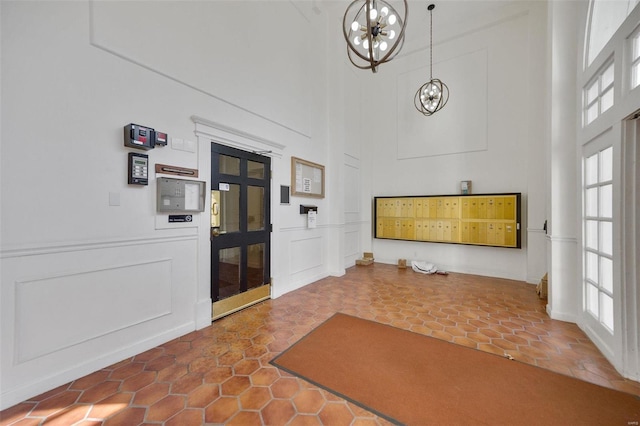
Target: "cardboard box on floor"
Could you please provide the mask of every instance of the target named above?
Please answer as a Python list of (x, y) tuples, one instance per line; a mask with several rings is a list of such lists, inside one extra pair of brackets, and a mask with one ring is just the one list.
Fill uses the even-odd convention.
[(361, 259), (357, 259), (356, 261), (356, 265), (365, 266), (373, 264), (374, 260), (373, 253), (371, 252), (364, 252), (363, 254), (363, 258)]
[(540, 299), (547, 299), (548, 289), (548, 275), (546, 272), (545, 274), (538, 285), (537, 284), (537, 289), (536, 291)]

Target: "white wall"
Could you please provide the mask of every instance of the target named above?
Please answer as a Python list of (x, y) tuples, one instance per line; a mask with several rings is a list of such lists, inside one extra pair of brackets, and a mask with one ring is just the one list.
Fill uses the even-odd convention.
[[(433, 13), (434, 28), (433, 77), (439, 78), (450, 87), (449, 103), (432, 117), (424, 117), (413, 107), (413, 98), (417, 89), (429, 79), (429, 26), (421, 26), (423, 44), (406, 48), (393, 62), (381, 65), (378, 74), (366, 76), (363, 94), (363, 126), (367, 129), (361, 141), (363, 149), (373, 153), (370, 175), (372, 196), (458, 194), (460, 180), (473, 180), (473, 193), (522, 192), (522, 249), (507, 249), (418, 242), (373, 240), (373, 251), (377, 261), (396, 263), (398, 258), (429, 260), (441, 269), (538, 282), (546, 270), (543, 224), (545, 219), (544, 154), (544, 98), (541, 94), (545, 81), (546, 4), (542, 2), (501, 2), (489, 12), (456, 20), (441, 13), (451, 12), (452, 4), (437, 6)], [(426, 5), (412, 2), (412, 17), (427, 15)], [(442, 15), (448, 24), (439, 23)], [(453, 5), (465, 6), (461, 1)]]
[(279, 205), (279, 185), (290, 185), (290, 159), (292, 155), (326, 165), (330, 173), (327, 127), (326, 50), (324, 37), (290, 37), (326, 30), (325, 14), (309, 2), (56, 2), (1, 2), (0, 9), (2, 21), (1, 246), (1, 409), (207, 324), (210, 318), (208, 216), (199, 213), (192, 224), (168, 225), (167, 216), (155, 214), (155, 173), (151, 170), (149, 187), (127, 186), (127, 149), (123, 145), (123, 127), (130, 122), (150, 126), (191, 144), (187, 151), (172, 144), (148, 152), (151, 162), (201, 169), (199, 179), (209, 181), (209, 140), (195, 131), (194, 115), (221, 125), (235, 134), (255, 136), (254, 145), (273, 147), (273, 292), (275, 297), (325, 276), (340, 269), (341, 263), (328, 248), (334, 225), (327, 214), (333, 190), (331, 186), (325, 199), (314, 201), (319, 207), (318, 229), (308, 230), (297, 206), (309, 200), (293, 196), (290, 205)]

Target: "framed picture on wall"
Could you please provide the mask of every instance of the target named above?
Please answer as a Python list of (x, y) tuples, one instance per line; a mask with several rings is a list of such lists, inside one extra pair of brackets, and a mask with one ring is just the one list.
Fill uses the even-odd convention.
[(325, 167), (322, 165), (294, 157), (291, 157), (291, 195), (318, 198), (324, 198), (325, 194)]

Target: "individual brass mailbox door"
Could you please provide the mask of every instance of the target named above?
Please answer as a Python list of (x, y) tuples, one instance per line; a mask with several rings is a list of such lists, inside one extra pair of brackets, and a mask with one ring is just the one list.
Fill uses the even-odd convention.
[(511, 220), (515, 220), (516, 218), (516, 201), (515, 196), (507, 196), (509, 197), (505, 197), (504, 208), (504, 219)]
[(496, 197), (495, 202), (496, 203), (495, 210), (495, 215), (496, 219), (504, 219), (504, 197)]
[(467, 197), (463, 197), (461, 201), (461, 206), (462, 218), (465, 219), (470, 218), (470, 211), (471, 203), (469, 198)]

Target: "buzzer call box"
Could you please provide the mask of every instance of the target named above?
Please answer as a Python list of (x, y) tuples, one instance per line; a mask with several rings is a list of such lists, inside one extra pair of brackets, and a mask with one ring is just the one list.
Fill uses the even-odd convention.
[(149, 150), (155, 147), (154, 135), (154, 129), (138, 125), (133, 123), (124, 127), (124, 146), (140, 149)]
[(124, 127), (124, 145), (128, 147), (145, 150), (153, 149), (156, 145), (161, 146), (167, 146), (168, 137), (167, 133), (156, 131), (152, 128), (131, 123)]

